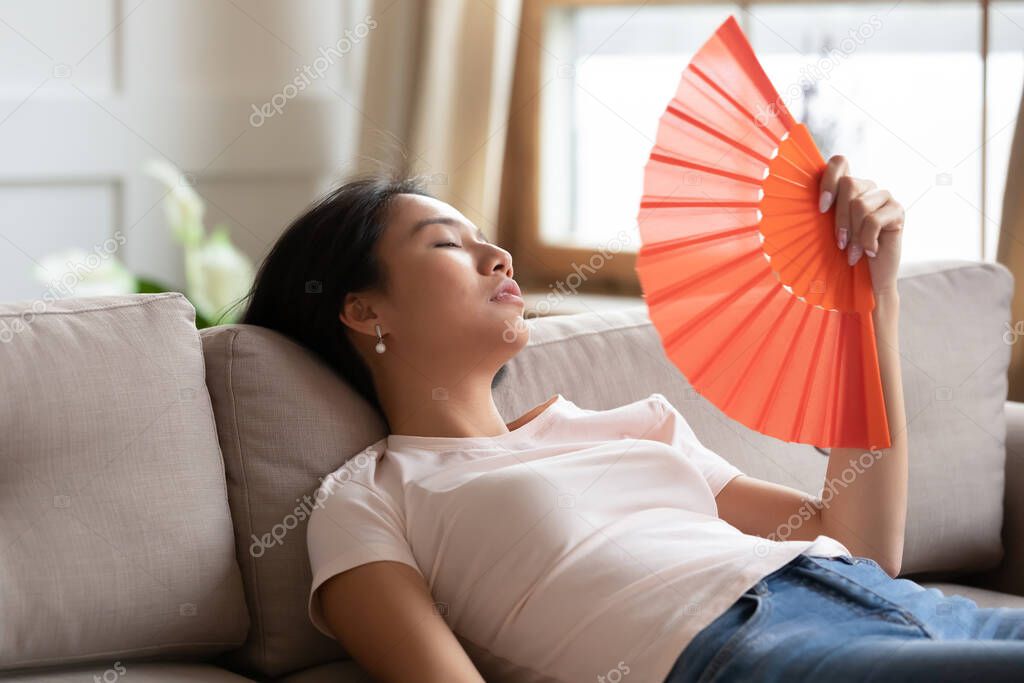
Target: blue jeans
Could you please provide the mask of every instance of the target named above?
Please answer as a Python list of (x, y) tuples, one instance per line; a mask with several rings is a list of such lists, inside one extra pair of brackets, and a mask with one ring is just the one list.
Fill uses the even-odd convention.
[(823, 558), (800, 555), (757, 583), (697, 636), (682, 652), (664, 683), (784, 682), (817, 680), (826, 683), (912, 681), (935, 683), (971, 681), (1024, 681), (1024, 609), (980, 608), (965, 596), (946, 595), (907, 579), (889, 577), (874, 560), (862, 557)]

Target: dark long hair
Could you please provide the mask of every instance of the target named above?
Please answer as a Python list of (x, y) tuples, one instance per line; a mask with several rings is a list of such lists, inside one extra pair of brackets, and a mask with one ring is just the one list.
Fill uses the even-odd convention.
[(369, 368), (346, 335), (346, 327), (338, 318), (346, 294), (374, 287), (387, 292), (388, 278), (376, 248), (385, 228), (390, 203), (397, 194), (416, 194), (433, 197), (426, 189), (426, 177), (377, 173), (354, 178), (330, 191), (291, 222), (261, 264), (247, 297), (249, 306), (239, 322), (270, 328), (287, 336), (313, 351), (383, 415)]

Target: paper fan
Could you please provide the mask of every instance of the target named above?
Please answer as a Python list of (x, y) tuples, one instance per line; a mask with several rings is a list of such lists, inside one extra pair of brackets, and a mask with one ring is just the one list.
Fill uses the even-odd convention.
[(644, 189), (638, 219), (641, 243), (635, 267), (652, 320), (668, 357), (700, 393), (730, 417), (759, 432), (787, 441), (834, 447), (883, 448), (891, 446), (879, 372), (872, 316), (874, 301), (866, 257), (851, 268), (834, 240), (835, 207), (823, 214), (818, 211), (819, 185), (826, 163), (805, 126), (796, 122), (771, 84), (735, 19), (731, 15), (693, 57), (660, 121), (657, 138), (644, 171)]

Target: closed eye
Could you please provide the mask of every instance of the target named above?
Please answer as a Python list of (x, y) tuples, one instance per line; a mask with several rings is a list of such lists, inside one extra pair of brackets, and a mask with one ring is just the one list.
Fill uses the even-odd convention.
[(440, 243), (434, 246), (437, 247), (452, 246), (456, 247), (460, 247), (461, 246), (453, 242), (447, 242), (445, 243)]

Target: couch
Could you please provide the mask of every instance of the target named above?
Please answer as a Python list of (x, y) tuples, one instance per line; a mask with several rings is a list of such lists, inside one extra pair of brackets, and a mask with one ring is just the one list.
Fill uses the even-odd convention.
[[(304, 532), (313, 493), (324, 476), (385, 434), (381, 417), (307, 350), (267, 329), (238, 324), (195, 330), (193, 306), (179, 293), (0, 303), (0, 547), (0, 680), (52, 682), (88, 680), (145, 682), (206, 681), (365, 682), (371, 680), (334, 641), (316, 631), (305, 614), (310, 578)], [(902, 371), (909, 423), (910, 491), (903, 575), (989, 606), (1024, 607), (1024, 404), (1007, 402), (1006, 372), (1015, 335), (1009, 320), (1012, 276), (1001, 264), (945, 261), (904, 265), (900, 273)], [(750, 474), (815, 492), (821, 489), (828, 455), (814, 446), (781, 442), (732, 421), (695, 392), (667, 360), (642, 303), (622, 310), (531, 319), (531, 342), (508, 365), (494, 391), (497, 404), (508, 422), (558, 391), (585, 408), (604, 409), (661, 392), (681, 410), (703, 442)]]

